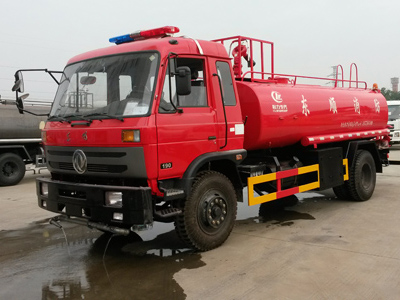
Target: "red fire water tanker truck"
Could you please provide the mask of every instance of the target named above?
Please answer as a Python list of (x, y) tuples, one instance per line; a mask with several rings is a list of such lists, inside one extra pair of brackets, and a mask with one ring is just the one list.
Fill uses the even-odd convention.
[[(279, 74), (274, 73), (274, 43), (247, 37), (237, 36), (210, 41), (171, 36), (180, 30), (172, 25), (109, 39), (116, 45), (78, 55), (70, 60), (63, 72), (51, 111), (42, 134), (50, 177), (37, 178), (38, 206), (61, 215), (52, 222), (64, 220), (115, 233), (127, 235), (131, 231), (149, 228), (155, 222), (174, 222), (178, 236), (191, 247), (203, 251), (220, 246), (228, 237), (234, 225), (238, 201), (243, 201), (243, 188), (248, 187), (248, 205), (255, 205), (311, 190), (333, 189), (338, 198), (365, 201), (371, 197), (375, 188), (376, 172), (382, 172), (382, 165), (387, 163), (389, 140), (387, 103), (377, 87), (368, 90), (366, 83), (357, 80), (325, 79), (334, 86), (302, 84), (298, 80), (316, 80), (321, 78)], [(17, 71), (15, 87), (18, 109), (24, 110), (18, 88), (22, 73)], [(358, 71), (354, 64), (350, 70)]]

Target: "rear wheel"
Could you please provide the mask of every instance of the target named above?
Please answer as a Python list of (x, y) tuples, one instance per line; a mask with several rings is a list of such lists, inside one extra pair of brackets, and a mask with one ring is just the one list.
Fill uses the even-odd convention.
[(175, 228), (180, 238), (189, 246), (201, 251), (206, 251), (217, 247), (224, 243), (232, 231), (236, 217), (237, 207), (237, 196), (234, 187), (228, 178), (220, 173), (212, 171), (207, 171), (199, 174), (194, 182), (189, 196), (183, 204), (183, 211), (182, 215), (178, 216), (175, 222)]
[(15, 154), (11, 153), (5, 153), (0, 156), (0, 186), (9, 186), (18, 184), (21, 181), (25, 174), (25, 165), (21, 157)]
[(351, 196), (353, 200), (358, 201), (365, 201), (369, 199), (372, 195), (374, 191), (376, 182), (376, 169), (374, 160), (370, 152), (365, 150), (357, 151), (354, 164), (350, 171), (349, 186), (349, 191)]

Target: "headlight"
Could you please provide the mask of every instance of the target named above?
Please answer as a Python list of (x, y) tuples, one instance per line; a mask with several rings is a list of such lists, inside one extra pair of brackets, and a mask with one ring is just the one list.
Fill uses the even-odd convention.
[(40, 190), (41, 195), (46, 196), (48, 196), (48, 184), (46, 183), (41, 183)]
[(121, 213), (114, 212), (113, 215), (113, 219), (118, 221), (122, 221), (123, 219), (123, 214)]
[(105, 195), (105, 205), (107, 206), (122, 207), (122, 192), (106, 192)]

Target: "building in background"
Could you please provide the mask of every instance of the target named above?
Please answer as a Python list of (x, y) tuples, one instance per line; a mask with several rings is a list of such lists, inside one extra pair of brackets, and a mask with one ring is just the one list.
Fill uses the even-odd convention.
[(391, 77), (392, 91), (394, 92), (398, 92), (399, 78), (397, 77), (393, 77), (392, 79)]

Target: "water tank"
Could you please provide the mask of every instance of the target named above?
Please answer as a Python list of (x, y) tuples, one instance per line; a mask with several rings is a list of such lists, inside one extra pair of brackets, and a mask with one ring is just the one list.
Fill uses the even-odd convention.
[(282, 147), (299, 143), (303, 137), (332, 134), (339, 134), (372, 130), (386, 129), (388, 118), (388, 109), (386, 100), (381, 93), (371, 90), (355, 88), (336, 88), (319, 86), (282, 84), (259, 82), (248, 82), (242, 81), (237, 84), (243, 118), (247, 118), (245, 128), (244, 148), (248, 150)]

